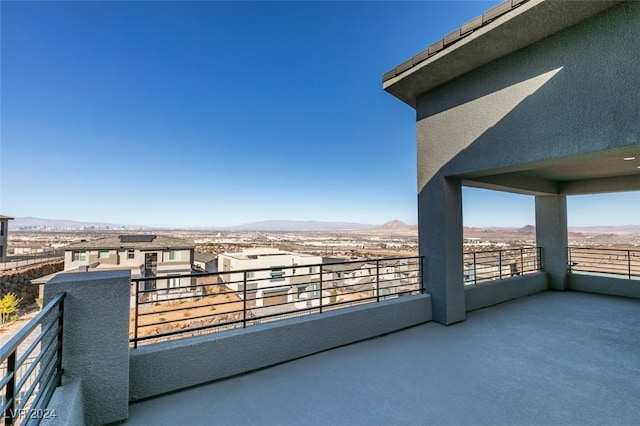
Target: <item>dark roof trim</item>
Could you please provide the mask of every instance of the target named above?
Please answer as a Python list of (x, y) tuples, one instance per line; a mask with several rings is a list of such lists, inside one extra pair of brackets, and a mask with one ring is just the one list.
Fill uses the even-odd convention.
[(507, 0), (488, 10), (480, 16), (473, 19), (454, 31), (448, 34), (442, 39), (434, 43), (428, 48), (409, 59), (383, 75), (382, 80), (384, 82), (406, 71), (414, 66), (435, 55), (447, 47), (453, 44), (502, 15), (511, 11), (529, 0)]

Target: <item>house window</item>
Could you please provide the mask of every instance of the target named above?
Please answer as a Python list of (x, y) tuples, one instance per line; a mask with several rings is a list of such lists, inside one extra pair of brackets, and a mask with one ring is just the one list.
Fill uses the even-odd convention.
[(86, 261), (86, 252), (84, 251), (72, 251), (72, 261)]
[(5, 231), (5, 223), (4, 221), (0, 221), (0, 236), (3, 235), (4, 235)]
[(312, 267), (309, 267), (309, 273), (316, 273), (318, 272), (318, 268), (314, 266), (310, 266)]
[(253, 271), (247, 271), (246, 274), (247, 279), (253, 279), (255, 276), (255, 272)]
[(98, 252), (98, 258), (108, 258), (109, 256), (109, 251), (105, 250), (101, 250), (99, 251)]
[(319, 294), (318, 288), (318, 284), (316, 283), (312, 283), (311, 285), (312, 293), (311, 297), (313, 298), (317, 298)]
[(127, 259), (134, 259), (135, 257), (135, 250), (131, 249), (130, 249), (128, 250), (127, 251)]
[(168, 287), (171, 288), (176, 288), (180, 286), (180, 278), (178, 277), (170, 277), (172, 278), (168, 278)]
[(180, 258), (180, 252), (177, 250), (171, 250), (169, 253), (169, 260), (179, 260)]
[(271, 281), (280, 281), (284, 280), (284, 271), (281, 269), (272, 269), (270, 274), (271, 276)]

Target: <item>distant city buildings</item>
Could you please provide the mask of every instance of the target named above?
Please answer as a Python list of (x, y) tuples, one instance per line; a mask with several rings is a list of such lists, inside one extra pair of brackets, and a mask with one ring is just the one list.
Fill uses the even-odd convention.
[(7, 248), (8, 236), (8, 224), (9, 220), (13, 220), (14, 218), (7, 216), (0, 215), (0, 258), (4, 259), (6, 257), (7, 251), (6, 253)]

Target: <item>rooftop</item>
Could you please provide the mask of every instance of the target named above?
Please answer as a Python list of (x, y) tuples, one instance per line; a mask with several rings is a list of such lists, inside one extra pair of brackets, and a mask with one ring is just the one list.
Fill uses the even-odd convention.
[(84, 250), (107, 249), (127, 249), (150, 250), (156, 249), (160, 250), (167, 249), (193, 249), (195, 245), (186, 240), (162, 235), (114, 235), (114, 236), (71, 244), (65, 247), (65, 250)]
[(196, 252), (194, 255), (194, 260), (199, 262), (203, 262), (205, 263), (216, 260), (217, 259), (217, 255), (216, 254), (208, 253), (200, 253)]
[(304, 253), (298, 253), (283, 251), (273, 248), (253, 248), (249, 249), (243, 249), (242, 252), (221, 253), (221, 255), (229, 257), (240, 260), (254, 260), (260, 257), (279, 256), (286, 256), (309, 257), (316, 257), (316, 256)]
[(634, 424), (640, 416), (640, 363), (638, 358), (640, 305), (638, 300), (584, 293), (548, 291), (469, 313), (468, 320), (448, 327), (431, 322), (388, 335), (317, 354), (247, 374), (136, 403), (130, 405), (128, 425), (162, 424), (274, 424), (283, 425), (304, 423), (309, 425), (342, 424), (532, 424)]

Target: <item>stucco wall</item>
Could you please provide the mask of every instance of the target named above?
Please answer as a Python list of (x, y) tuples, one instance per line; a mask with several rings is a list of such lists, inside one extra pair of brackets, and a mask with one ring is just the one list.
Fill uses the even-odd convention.
[(487, 307), (510, 300), (540, 292), (548, 289), (548, 278), (546, 273), (542, 272), (523, 276), (493, 281), (481, 284), (465, 286), (466, 312)]
[(628, 297), (640, 299), (640, 280), (637, 276), (632, 281), (626, 277), (607, 276), (585, 273), (572, 273), (567, 274), (568, 288), (573, 290), (610, 295)]
[(87, 424), (96, 425), (108, 424), (126, 419), (128, 415), (129, 384), (129, 306), (131, 279), (129, 271), (112, 271), (59, 274), (45, 285), (45, 305), (57, 294), (65, 292), (62, 361), (63, 374), (62, 385), (66, 386), (75, 381), (80, 381), (81, 385), (84, 415)]
[(290, 319), (232, 331), (178, 340), (140, 347), (131, 351), (130, 360), (130, 400), (137, 400), (251, 371), (394, 331), (429, 321), (431, 317), (431, 305), (430, 296), (425, 294), (340, 310), (319, 315)]
[[(462, 282), (462, 209), (460, 185), (483, 175), (514, 172), (552, 165), (560, 158), (572, 157), (577, 165), (582, 154), (604, 155), (606, 151), (637, 145), (640, 138), (640, 92), (637, 88), (640, 72), (640, 2), (626, 2), (515, 52), (487, 64), (421, 95), (417, 102), (419, 247), (421, 255), (425, 256), (425, 289), (433, 297), (433, 319), (448, 325), (465, 319), (465, 293)], [(566, 245), (559, 237), (542, 247), (550, 255), (549, 271), (554, 278), (554, 288), (564, 288)], [(529, 178), (524, 182), (509, 182), (513, 191), (538, 195), (559, 193), (561, 189), (557, 182)], [(540, 235), (563, 236), (563, 221), (539, 220)], [(553, 209), (562, 212), (562, 203), (560, 199)], [(627, 189), (633, 187), (633, 181), (625, 180)], [(541, 204), (540, 213), (551, 210)]]
[(480, 173), (484, 170), (496, 169), (502, 172), (519, 170), (551, 159), (637, 144), (640, 139), (640, 91), (636, 89), (640, 76), (640, 3), (629, 2), (617, 6), (539, 42), (468, 73), (421, 96), (417, 105), (418, 163), (418, 190), (422, 189), (431, 178), (440, 172), (443, 176)]

